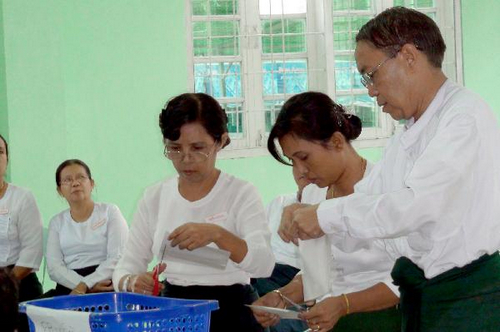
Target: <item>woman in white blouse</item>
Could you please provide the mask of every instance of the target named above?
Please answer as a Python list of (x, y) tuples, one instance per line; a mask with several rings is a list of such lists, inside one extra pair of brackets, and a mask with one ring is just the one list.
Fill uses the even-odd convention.
[(229, 252), (229, 261), (224, 269), (182, 261), (165, 259), (166, 264), (161, 265), (160, 273), (165, 280), (161, 286), (163, 296), (181, 298), (218, 300), (220, 309), (211, 314), (210, 331), (263, 331), (262, 327), (256, 322), (250, 310), (245, 306), (258, 298), (250, 283), (250, 277), (266, 277), (271, 274), (274, 264), (264, 208), (255, 186), (222, 172), (214, 166), (218, 152), (229, 143), (226, 114), (217, 101), (208, 95), (200, 93), (185, 93), (170, 100), (160, 114), (160, 126), (165, 146), (164, 154), (172, 163), (178, 175), (148, 188), (138, 206), (131, 229), (129, 241), (113, 276), (116, 290), (140, 293), (150, 295), (154, 291), (153, 273), (146, 271), (154, 256), (161, 258), (160, 246), (167, 235), (173, 247), (190, 250), (207, 246), (222, 249)]
[[(303, 190), (302, 202), (312, 204), (328, 199), (335, 199), (353, 193), (355, 184), (370, 172), (371, 165), (355, 151), (350, 142), (361, 134), (361, 120), (355, 115), (347, 114), (341, 106), (334, 103), (327, 95), (316, 92), (306, 92), (292, 97), (284, 104), (270, 133), (268, 141), (268, 148), (273, 157), (283, 164), (292, 165), (312, 183)], [(333, 272), (330, 277), (329, 293), (323, 294), (309, 311), (301, 316), (305, 321), (304, 328), (308, 326), (314, 331), (362, 331), (400, 331), (400, 315), (395, 306), (399, 301), (397, 289), (392, 283), (390, 272), (394, 262), (386, 252), (382, 241), (374, 241), (362, 247), (352, 247), (351, 253), (342, 252), (332, 245)], [(304, 301), (305, 272), (314, 274), (317, 269), (308, 270), (305, 266), (329, 264), (327, 261), (303, 262), (304, 271), (287, 285), (259, 299), (255, 304), (283, 308), (291, 305), (285, 298), (289, 298), (298, 304)], [(255, 316), (263, 326), (272, 326), (278, 324), (279, 320), (278, 316), (255, 310)], [(276, 327), (276, 331), (288, 331), (284, 325), (298, 324), (293, 322), (285, 321)], [(291, 237), (287, 237), (285, 225), (281, 225), (279, 232), (284, 240), (289, 241)], [(297, 205), (292, 205), (285, 209), (285, 213), (290, 213)], [(277, 150), (276, 139), (281, 146), (284, 156)], [(329, 238), (329, 243), (334, 243), (336, 238)], [(318, 188), (328, 188), (326, 193)]]
[(43, 256), (42, 221), (34, 196), (30, 191), (6, 182), (4, 178), (6, 173), (8, 162), (8, 145), (5, 139), (0, 135), (0, 266), (9, 270), (20, 284), (19, 291), (19, 301), (33, 300), (42, 294), (42, 287), (35, 273), (39, 268)]
[(94, 202), (91, 196), (94, 184), (89, 167), (82, 161), (77, 159), (65, 160), (57, 169), (56, 174), (57, 192), (66, 199), (70, 207), (56, 215), (50, 220), (46, 256), (49, 275), (57, 284), (56, 288), (46, 293), (43, 297), (50, 296), (114, 291), (111, 278), (115, 266), (120, 256), (128, 235), (128, 226), (118, 207), (112, 204)]

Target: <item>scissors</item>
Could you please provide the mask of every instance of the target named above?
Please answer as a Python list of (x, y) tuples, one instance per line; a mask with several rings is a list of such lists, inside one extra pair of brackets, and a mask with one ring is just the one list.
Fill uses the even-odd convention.
[(304, 312), (309, 310), (310, 309), (306, 306), (300, 305), (295, 302), (288, 297), (281, 293), (281, 292), (277, 293), (287, 302), (294, 308), (298, 311), (300, 312)]
[(163, 250), (159, 263), (154, 267), (153, 271), (153, 275), (154, 285), (152, 293), (153, 296), (158, 296), (159, 294), (159, 272), (161, 264), (162, 264), (166, 248), (166, 244), (163, 249)]

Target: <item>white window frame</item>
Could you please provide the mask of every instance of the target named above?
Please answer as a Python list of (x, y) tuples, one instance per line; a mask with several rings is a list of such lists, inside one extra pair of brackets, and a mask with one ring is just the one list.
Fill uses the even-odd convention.
[[(241, 79), (242, 99), (230, 99), (243, 103), (244, 117), (244, 134), (231, 138), (231, 144), (219, 153), (221, 158), (237, 158), (267, 155), (267, 137), (264, 118), (264, 102), (262, 80), (262, 61), (270, 55), (262, 55), (261, 39), (262, 35), (258, 0), (239, 0), (239, 14), (234, 16), (240, 20), (240, 55), (232, 57), (210, 57), (210, 62), (227, 61), (231, 58), (241, 62)], [(307, 38), (307, 54), (291, 55), (277, 55), (284, 59), (307, 58), (308, 72), (308, 90), (325, 92), (335, 100), (343, 94), (335, 92), (335, 79), (334, 56), (343, 52), (335, 52), (333, 45), (333, 14), (331, 10), (332, 0), (307, 0), (306, 36), (313, 34), (324, 34), (324, 43), (317, 42), (318, 38)], [(463, 84), (462, 56), (461, 11), (460, 0), (435, 0), (436, 7), (421, 12), (435, 11), (437, 23), (441, 30), (447, 46), (443, 67), (444, 72), (460, 84)], [(352, 143), (355, 148), (366, 148), (383, 147), (395, 131), (400, 130), (401, 125), (379, 109), (379, 128), (364, 128), (360, 137)], [(187, 51), (188, 91), (194, 92), (194, 64), (198, 62), (193, 53), (191, 1), (185, 0)], [(361, 14), (375, 15), (392, 6), (394, 0), (373, 0), (372, 11), (367, 11)], [(302, 17), (305, 15), (287, 15), (287, 18)], [(283, 94), (285, 100), (292, 96)], [(280, 14), (269, 18), (281, 18)], [(357, 92), (367, 93), (366, 89)], [(405, 1), (411, 4), (411, 0)]]

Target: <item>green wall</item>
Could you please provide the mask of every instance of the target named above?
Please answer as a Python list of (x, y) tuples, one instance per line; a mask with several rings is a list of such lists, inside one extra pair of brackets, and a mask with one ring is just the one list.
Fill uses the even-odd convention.
[[(167, 176), (173, 175), (174, 171), (162, 154), (161, 134), (158, 128), (158, 114), (166, 100), (179, 93), (187, 91), (187, 59), (184, 15), (185, 5), (184, 0), (80, 0), (0, 0), (0, 48), (0, 133), (7, 133), (11, 149), (9, 177), (13, 183), (30, 188), (35, 195), (47, 226), (51, 216), (67, 206), (55, 191), (54, 173), (58, 164), (67, 158), (81, 158), (91, 167), (97, 186), (94, 199), (118, 204), (127, 220), (131, 220), (137, 201), (145, 187)], [(495, 90), (500, 59), (496, 55), (500, 53), (500, 45), (496, 42), (500, 25), (496, 13), (500, 12), (500, 0), (480, 1), (464, 0), (462, 13), (463, 25), (463, 48), (466, 85), (483, 96), (500, 116), (500, 96)], [(260, 191), (265, 203), (280, 193), (293, 192), (295, 188), (289, 167), (284, 166), (267, 157), (221, 160), (217, 163), (221, 169), (254, 183)], [(372, 161), (380, 159), (381, 149), (364, 149), (360, 153)], [(480, 45), (483, 40), (489, 45)]]
[(141, 1), (87, 1), (46, 0), (42, 1), (4, 0), (3, 5), (4, 16), (5, 56), (7, 76), (12, 182), (32, 189), (36, 196), (46, 224), (51, 216), (66, 206), (55, 192), (54, 172), (58, 164), (68, 158), (80, 158), (89, 164), (97, 184), (95, 199), (118, 203), (127, 219), (131, 219), (136, 202), (143, 188), (172, 172), (162, 156), (161, 138), (157, 125), (159, 112), (167, 98), (186, 90), (186, 39), (182, 32), (184, 24), (184, 1), (149, 1), (147, 6)]
[[(3, 18), (3, 0), (0, 0), (0, 133), (5, 139), (9, 140), (8, 129), (8, 116), (7, 99), (6, 82), (5, 75), (6, 71), (5, 64), (4, 39)], [(10, 179), (10, 172), (8, 170), (6, 178), (9, 182)]]
[(500, 120), (500, 95), (498, 89), (498, 81), (500, 70), (500, 21), (497, 16), (500, 11), (500, 1), (496, 0), (462, 0), (462, 20), (463, 40), (464, 82), (467, 87), (481, 95), (490, 105), (496, 113)]

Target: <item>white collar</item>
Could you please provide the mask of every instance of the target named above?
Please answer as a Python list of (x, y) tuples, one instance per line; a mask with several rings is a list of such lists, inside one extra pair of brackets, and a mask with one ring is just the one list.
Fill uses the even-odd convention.
[(409, 119), (405, 125), (405, 131), (402, 133), (400, 141), (404, 149), (408, 149), (412, 145), (418, 140), (420, 136), (431, 120), (441, 108), (445, 98), (445, 95), (449, 85), (453, 84), (448, 78), (442, 85), (439, 89), (436, 95), (422, 115), (417, 122), (414, 118)]

